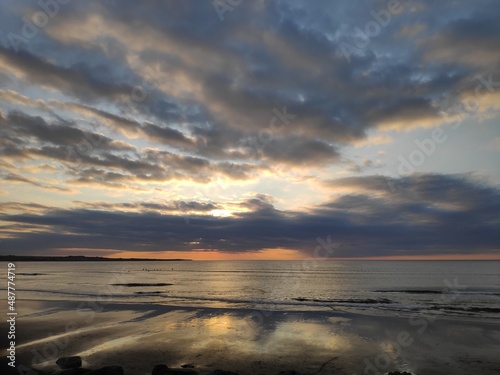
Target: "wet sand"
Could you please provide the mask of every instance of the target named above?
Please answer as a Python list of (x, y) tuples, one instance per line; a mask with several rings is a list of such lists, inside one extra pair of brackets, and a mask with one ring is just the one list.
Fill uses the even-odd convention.
[[(110, 365), (121, 365), (127, 374), (149, 374), (157, 363), (179, 368), (182, 364), (193, 364), (200, 375), (207, 374), (216, 369), (232, 370), (242, 375), (274, 375), (283, 370), (295, 370), (302, 374), (384, 374), (390, 371), (405, 371), (421, 375), (476, 374), (491, 375), (500, 373), (500, 322), (444, 318), (433, 315), (420, 314), (413, 316), (389, 317), (337, 312), (326, 308), (324, 312), (292, 312), (180, 307), (151, 304), (126, 304), (50, 301), (46, 302), (19, 300), (16, 337), (16, 364), (51, 372), (61, 371), (54, 362), (62, 356), (82, 356), (84, 367), (92, 369)], [(2, 332), (6, 332), (7, 326), (4, 321), (0, 325)]]

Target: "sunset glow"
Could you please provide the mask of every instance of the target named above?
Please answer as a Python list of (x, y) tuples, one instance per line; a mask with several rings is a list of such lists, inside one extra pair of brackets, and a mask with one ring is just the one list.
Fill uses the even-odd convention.
[(393, 4), (362, 2), (249, 1), (221, 14), (211, 2), (128, 2), (124, 7), (113, 1), (65, 2), (41, 27), (36, 20), (44, 10), (36, 3), (9, 1), (0, 5), (3, 35), (0, 42), (0, 255), (97, 255), (106, 257), (220, 259), (500, 259), (500, 163), (500, 91), (498, 3), (486, 0), (478, 2), (397, 2)]

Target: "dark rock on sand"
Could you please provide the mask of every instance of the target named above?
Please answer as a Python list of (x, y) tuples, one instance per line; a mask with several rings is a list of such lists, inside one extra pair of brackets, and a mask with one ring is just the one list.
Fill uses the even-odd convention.
[(188, 368), (192, 369), (195, 368), (195, 365), (191, 364), (184, 364), (180, 366), (183, 368)]
[(414, 375), (412, 374), (407, 372), (403, 372), (395, 371), (397, 372), (391, 372), (387, 374), (389, 375)]
[(165, 364), (161, 364), (155, 366), (152, 371), (152, 375), (168, 375), (168, 370), (169, 370), (168, 366), (164, 365)]
[(169, 369), (169, 372), (167, 372), (167, 375), (198, 375), (198, 372), (190, 369)]
[(87, 375), (124, 375), (123, 367), (119, 366), (106, 366), (106, 367), (88, 372)]
[(58, 375), (83, 375), (88, 373), (92, 371), (90, 369), (80, 368), (73, 368), (75, 369), (71, 369), (60, 372)]
[(295, 371), (289, 370), (286, 371), (279, 371), (281, 372), (277, 375), (299, 375), (301, 374)]
[(190, 369), (178, 369), (168, 368), (168, 366), (161, 364), (155, 366), (152, 371), (152, 375), (197, 375), (199, 374), (195, 371)]
[(217, 369), (210, 373), (209, 375), (239, 375), (239, 374), (229, 371), (221, 370)]
[(73, 356), (71, 357), (63, 357), (59, 358), (56, 362), (56, 364), (63, 368), (77, 368), (82, 366), (82, 362), (81, 357), (77, 356)]

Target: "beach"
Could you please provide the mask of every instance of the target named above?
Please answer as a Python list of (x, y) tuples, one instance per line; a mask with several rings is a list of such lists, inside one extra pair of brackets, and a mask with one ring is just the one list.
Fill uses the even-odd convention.
[[(124, 374), (148, 375), (159, 364), (182, 372), (208, 375), (219, 369), (242, 375), (276, 375), (289, 370), (304, 375), (340, 374), (353, 375), (374, 375), (395, 372), (424, 375), (473, 374), (498, 374), (500, 370), (498, 351), (500, 347), (500, 293), (497, 262), (327, 262), (308, 263), (288, 261), (242, 262), (172, 262), (167, 265), (153, 262), (67, 262), (63, 268), (60, 262), (19, 262), (16, 266), (15, 364), (18, 370), (9, 373), (35, 374), (26, 369), (34, 369), (41, 374), (56, 374), (67, 371), (55, 363), (59, 358), (76, 356), (81, 357), (83, 369), (95, 370), (107, 366), (122, 366)], [(10, 323), (5, 318), (0, 324), (1, 332), (8, 332)], [(10, 371), (9, 358), (3, 356), (1, 364)]]
[[(189, 364), (200, 374), (207, 374), (217, 369), (230, 370), (242, 375), (277, 374), (281, 371), (294, 370), (301, 374), (384, 374), (391, 371), (407, 371), (413, 374), (431, 375), (450, 374), (499, 374), (500, 362), (497, 355), (500, 342), (500, 325), (496, 322), (483, 323), (464, 319), (446, 319), (424, 314), (413, 320), (408, 317), (386, 317), (328, 311), (320, 312), (301, 312), (261, 311), (208, 308), (183, 308), (152, 304), (144, 306), (121, 304), (96, 304), (96, 310), (82, 308), (84, 302), (40, 301), (20, 301), (19, 310), (24, 312), (18, 317), (18, 336), (16, 342), (16, 363), (48, 373), (56, 373), (62, 370), (54, 363), (59, 357), (82, 356), (84, 368), (95, 369), (112, 365), (122, 366), (125, 374), (150, 374), (155, 365), (166, 364), (170, 369)], [(3, 322), (1, 328), (4, 333), (7, 325)]]

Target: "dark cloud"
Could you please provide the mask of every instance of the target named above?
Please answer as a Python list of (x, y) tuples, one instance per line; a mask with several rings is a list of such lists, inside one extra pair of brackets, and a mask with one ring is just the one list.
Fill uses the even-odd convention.
[(37, 181), (33, 179), (29, 178), (17, 174), (11, 173), (9, 173), (0, 179), (10, 182), (15, 182), (26, 183), (43, 189), (59, 191), (60, 192), (70, 192), (71, 190), (70, 188), (57, 186), (44, 184)]
[(123, 142), (118, 142), (95, 132), (84, 131), (79, 128), (73, 123), (62, 123), (49, 125), (43, 118), (30, 116), (19, 112), (10, 112), (6, 119), (0, 119), (0, 130), (4, 136), (8, 136), (12, 135), (28, 141), (34, 137), (37, 141), (50, 143), (61, 146), (71, 146), (75, 147), (80, 144), (87, 143), (89, 147), (110, 150), (108, 151), (131, 151), (136, 149), (134, 147)]
[[(254, 173), (263, 168), (256, 165), (227, 162), (215, 162), (205, 158), (154, 149), (138, 150), (128, 143), (114, 140), (95, 131), (83, 130), (75, 123), (58, 121), (50, 123), (40, 116), (32, 116), (18, 112), (11, 112), (0, 120), (0, 135), (2, 136), (0, 153), (7, 160), (33, 160), (40, 159), (57, 161), (66, 167), (61, 170), (71, 184), (88, 184), (141, 189), (134, 185), (140, 181), (159, 182), (175, 179), (208, 182), (219, 176), (236, 180), (250, 179)], [(182, 134), (172, 129), (152, 130), (156, 125), (151, 124), (141, 125), (125, 119), (119, 119), (109, 116), (114, 121), (120, 121), (127, 124), (136, 131), (150, 132), (163, 139), (168, 138), (180, 143), (189, 143)], [(44, 187), (18, 175), (17, 182), (23, 181), (39, 187)], [(59, 188), (66, 191), (71, 189)]]
[(276, 161), (293, 165), (302, 165), (321, 164), (338, 160), (340, 155), (334, 146), (323, 141), (314, 139), (305, 139), (298, 137), (290, 137), (272, 142), (263, 149), (263, 155), (271, 161)]
[(104, 124), (116, 132), (132, 138), (141, 137), (157, 143), (184, 148), (193, 148), (193, 141), (185, 136), (182, 132), (165, 126), (161, 126), (148, 122), (142, 124), (134, 119), (114, 114), (91, 106), (83, 105), (76, 103), (62, 103), (54, 100), (50, 102), (58, 108), (69, 110), (85, 115), (89, 115), (96, 119), (98, 123)]
[(51, 208), (52, 207), (36, 203), (32, 203), (10, 202), (3, 202), (0, 209), (1, 209), (3, 213), (7, 213), (7, 212), (12, 210), (13, 211), (28, 212), (32, 211), (39, 212), (50, 210)]
[(209, 202), (185, 201), (177, 201), (165, 203), (149, 202), (119, 203), (93, 202), (81, 202), (79, 201), (74, 203), (82, 208), (107, 211), (112, 211), (116, 210), (120, 211), (129, 210), (142, 212), (143, 211), (170, 212), (178, 212), (182, 213), (191, 212), (206, 212), (221, 208), (219, 205)]
[[(319, 245), (318, 238), (335, 243), (334, 256), (347, 257), (387, 255), (422, 255), (440, 253), (498, 252), (500, 244), (498, 230), (500, 206), (500, 191), (492, 186), (479, 183), (464, 176), (430, 175), (419, 175), (392, 181), (399, 189), (390, 189), (380, 176), (334, 180), (330, 182), (331, 186), (353, 186), (363, 188), (360, 193), (344, 195), (333, 201), (310, 209), (307, 213), (276, 210), (267, 196), (260, 195), (238, 203), (245, 211), (230, 217), (215, 217), (200, 214), (221, 207), (212, 203), (186, 202), (114, 204), (99, 203), (83, 204), (83, 208), (47, 211), (40, 214), (3, 214), (0, 219), (6, 223), (28, 226), (35, 225), (44, 229), (29, 233), (6, 228), (9, 237), (0, 244), (2, 253), (31, 253), (34, 247), (46, 251), (75, 246), (94, 249), (111, 248), (119, 250), (150, 251), (191, 250), (201, 249), (228, 252), (256, 251), (268, 248), (290, 248), (312, 255)], [(199, 212), (189, 216), (189, 226), (184, 219), (182, 213), (168, 214), (169, 211)], [(370, 191), (384, 194), (369, 195)]]
[(189, 139), (181, 132), (177, 130), (165, 127), (161, 127), (151, 123), (147, 123), (141, 128), (147, 137), (157, 140), (161, 143), (170, 144), (178, 144), (185, 147), (188, 146), (192, 146), (193, 142)]
[[(437, 126), (449, 121), (447, 113), (472, 95), (479, 105), (477, 113), (489, 117), (484, 108), (498, 108), (493, 88), (500, 76), (500, 9), (496, 0), (460, 1), (403, 0), (399, 12), (389, 14), (387, 0), (365, 2), (301, 0), (244, 1), (220, 18), (211, 2), (179, 1), (146, 2), (123, 0), (118, 7), (108, 2), (70, 2), (30, 37), (22, 36), (25, 20), (30, 18), (38, 5), (12, 1), (1, 4), (0, 21), (3, 33), (0, 42), (0, 150), (3, 185), (23, 184), (31, 188), (67, 192), (84, 187), (94, 189), (97, 196), (68, 209), (23, 206), (11, 202), (3, 215), (5, 238), (0, 244), (2, 251), (30, 252), (33, 246), (43, 251), (77, 246), (129, 250), (190, 250), (194, 247), (232, 252), (260, 250), (266, 248), (289, 248), (312, 254), (320, 237), (330, 236), (343, 245), (336, 250), (339, 256), (449, 252), (492, 251), (498, 248), (498, 189), (462, 176), (422, 174), (397, 179), (380, 176), (352, 177), (324, 182), (322, 188), (343, 195), (318, 206), (287, 211), (279, 210), (269, 196), (261, 195), (235, 202), (199, 202), (187, 199), (161, 203), (106, 203), (104, 191), (153, 192), (175, 182), (255, 181), (260, 189), (265, 179), (291, 171), (287, 178), (305, 178), (302, 174), (331, 176), (333, 164), (347, 172), (364, 173), (385, 164), (362, 156), (351, 161), (344, 153), (350, 146), (367, 144), (374, 133)], [(235, 209), (232, 217), (211, 217), (205, 213), (225, 208)], [(192, 219), (188, 227), (179, 212), (187, 212)]]
[[(199, 156), (226, 159), (237, 157), (252, 158), (251, 154), (234, 152), (246, 138), (258, 138), (259, 132), (268, 130), (276, 109), (285, 108), (296, 117), (281, 130), (272, 134), (275, 141), (265, 156), (272, 163), (311, 165), (338, 160), (336, 146), (358, 141), (367, 136), (367, 130), (379, 127), (407, 128), (440, 123), (447, 108), (476, 86), (471, 77), (485, 73), (484, 58), (488, 57), (490, 73), (498, 71), (498, 55), (495, 47), (499, 42), (498, 8), (493, 0), (483, 0), (474, 3), (466, 2), (432, 4), (426, 1), (401, 2), (401, 11), (395, 14), (371, 36), (360, 46), (359, 30), (365, 32), (366, 25), (387, 10), (387, 2), (325, 4), (318, 2), (290, 2), (276, 1), (241, 4), (221, 22), (211, 3), (186, 2), (182, 7), (170, 1), (153, 5), (127, 1), (119, 8), (105, 4), (69, 4), (29, 43), (15, 54), (7, 39), (0, 51), (4, 68), (26, 82), (59, 91), (88, 103), (103, 101), (119, 112), (150, 117), (148, 122), (138, 121), (94, 108), (88, 110), (109, 120), (118, 132), (136, 135), (157, 143), (188, 149)], [(359, 51), (346, 59), (344, 44), (349, 43)], [(13, 30), (21, 30), (21, 24), (6, 20)], [(409, 24), (421, 31), (412, 33)], [(177, 127), (182, 123), (186, 126), (182, 131)], [(140, 100), (133, 96), (141, 91)], [(208, 121), (210, 128), (202, 127)]]
[(104, 81), (92, 75), (96, 70), (90, 69), (81, 64), (79, 66), (67, 67), (58, 66), (45, 58), (23, 50), (16, 52), (13, 50), (0, 45), (0, 61), (7, 70), (18, 72), (23, 76), (26, 76), (31, 84), (35, 84), (45, 87), (60, 90), (68, 94), (72, 94), (86, 100), (93, 101), (96, 96), (101, 97), (118, 97), (121, 95), (127, 95), (131, 92), (132, 87), (122, 84), (116, 84)]

